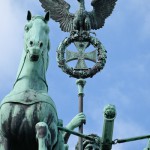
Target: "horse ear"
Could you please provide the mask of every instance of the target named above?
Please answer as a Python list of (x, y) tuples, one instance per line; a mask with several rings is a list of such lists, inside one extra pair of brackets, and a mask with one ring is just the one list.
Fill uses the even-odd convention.
[(44, 20), (47, 22), (49, 21), (50, 15), (48, 11), (45, 16)]
[(32, 17), (32, 15), (30, 11), (28, 11), (27, 16), (27, 20), (30, 21)]

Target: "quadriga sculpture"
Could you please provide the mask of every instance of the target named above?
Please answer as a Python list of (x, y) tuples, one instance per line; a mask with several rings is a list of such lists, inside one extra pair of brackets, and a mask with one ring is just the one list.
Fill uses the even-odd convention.
[(48, 88), (45, 76), (46, 71), (48, 66), (48, 62), (49, 56), (48, 57), (49, 45), (49, 28), (47, 24), (49, 17), (49, 13), (46, 14), (45, 17), (39, 16), (32, 16), (28, 10), (27, 20), (29, 20), (25, 26), (24, 45), (24, 49), (20, 65), (15, 83), (13, 89), (2, 101), (0, 107), (0, 150), (52, 150), (60, 150), (64, 149), (63, 143), (63, 139), (60, 132), (57, 130), (58, 118), (56, 108), (54, 103), (52, 99), (48, 95)]

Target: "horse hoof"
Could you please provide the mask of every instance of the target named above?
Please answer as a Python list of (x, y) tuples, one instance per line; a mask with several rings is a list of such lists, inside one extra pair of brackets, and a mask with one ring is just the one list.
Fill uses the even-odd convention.
[(39, 138), (43, 138), (47, 136), (48, 136), (49, 132), (47, 124), (44, 122), (41, 122), (37, 123), (35, 127), (36, 129), (36, 134), (37, 132), (36, 137)]

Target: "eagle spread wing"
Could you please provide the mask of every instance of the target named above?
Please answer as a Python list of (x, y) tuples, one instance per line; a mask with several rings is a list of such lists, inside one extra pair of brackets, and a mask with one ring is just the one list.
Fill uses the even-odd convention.
[(74, 14), (73, 14), (69, 12), (70, 6), (68, 3), (63, 0), (38, 0), (42, 3), (42, 7), (46, 10), (44, 11), (49, 11), (50, 13), (50, 17), (57, 22), (61, 23), (60, 24), (60, 27), (63, 31), (68, 32), (72, 31), (73, 30), (73, 26)]
[[(76, 13), (75, 15), (69, 12), (70, 6), (68, 3), (63, 0), (39, 0), (42, 4), (42, 6), (45, 10), (50, 12), (50, 17), (57, 22), (61, 23), (60, 24), (60, 28), (64, 31), (66, 32), (70, 32), (75, 29), (74, 28), (75, 19), (78, 18)], [(103, 27), (105, 22), (105, 19), (109, 16), (110, 16), (115, 6), (117, 0), (92, 0), (91, 5), (93, 6), (93, 10), (90, 12), (86, 12), (87, 17), (90, 19), (90, 25), (91, 29), (95, 29), (95, 30)]]
[(90, 18), (91, 25), (91, 29), (95, 29), (95, 30), (103, 27), (105, 22), (105, 19), (110, 16), (115, 6), (117, 0), (92, 0), (91, 5), (93, 6), (93, 10), (92, 11), (88, 13)]

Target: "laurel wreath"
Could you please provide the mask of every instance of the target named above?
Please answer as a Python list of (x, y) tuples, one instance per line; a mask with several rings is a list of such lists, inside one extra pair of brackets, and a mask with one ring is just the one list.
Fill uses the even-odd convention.
[[(95, 74), (99, 72), (104, 68), (106, 61), (107, 56), (106, 55), (107, 52), (104, 47), (98, 39), (94, 37), (90, 36), (75, 37), (70, 36), (70, 37), (65, 38), (60, 44), (57, 51), (57, 59), (58, 65), (62, 70), (64, 72), (69, 75), (71, 76), (69, 77), (79, 78), (77, 79), (81, 78), (85, 79), (86, 78), (92, 78)], [(97, 61), (95, 65), (91, 68), (81, 70), (77, 70), (72, 67), (68, 66), (65, 59), (65, 52), (67, 47), (72, 43), (77, 41), (88, 42), (94, 46), (97, 50)]]

